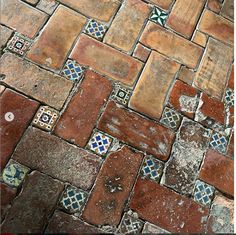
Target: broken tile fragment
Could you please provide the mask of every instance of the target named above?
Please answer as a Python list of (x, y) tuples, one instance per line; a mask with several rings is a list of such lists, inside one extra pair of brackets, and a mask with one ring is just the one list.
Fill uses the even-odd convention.
[(178, 79), (188, 84), (188, 85), (192, 85), (195, 75), (195, 72), (192, 70), (191, 70), (184, 66), (181, 66), (181, 68), (178, 75)]
[(206, 47), (207, 42), (208, 38), (209, 37), (205, 34), (197, 30), (196, 30), (193, 37), (192, 41), (197, 44), (203, 47)]
[(36, 7), (42, 11), (43, 11), (48, 14), (51, 15), (57, 7), (58, 6), (58, 2), (55, 0), (39, 0), (39, 1)]
[(152, 51), (148, 48), (144, 46), (140, 43), (138, 43), (135, 48), (133, 55), (133, 57), (134, 57), (142, 61), (142, 62), (146, 62), (151, 52)]
[(159, 227), (148, 222), (147, 221), (144, 225), (142, 232), (142, 233), (147, 234), (168, 234), (169, 232)]

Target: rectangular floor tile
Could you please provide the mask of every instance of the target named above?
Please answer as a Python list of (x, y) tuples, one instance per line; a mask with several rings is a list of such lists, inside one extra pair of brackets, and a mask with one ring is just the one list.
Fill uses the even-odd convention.
[(96, 176), (100, 167), (100, 160), (95, 154), (90, 154), (86, 151), (77, 147), (73, 146), (66, 142), (50, 134), (35, 128), (31, 127), (26, 131), (26, 133), (17, 147), (15, 153), (14, 151), (13, 159), (31, 168), (36, 169), (59, 179), (70, 183), (85, 190), (89, 189), (93, 184)]
[(148, 0), (149, 2), (155, 4), (165, 10), (168, 10), (173, 2), (173, 0)]
[(174, 138), (174, 132), (160, 125), (155, 122), (148, 120), (140, 116), (139, 115), (119, 106), (114, 102), (110, 101), (107, 106), (102, 116), (98, 125), (99, 129), (117, 138), (122, 141), (127, 143), (141, 150), (153, 155), (162, 160), (167, 160), (169, 156), (170, 151)]
[(79, 87), (77, 92), (69, 103), (65, 111), (60, 118), (54, 131), (56, 135), (68, 140), (79, 145), (79, 146), (84, 147), (88, 141), (95, 125), (101, 109), (105, 103), (109, 96), (112, 90), (112, 86), (110, 81), (103, 77), (89, 70), (85, 73), (85, 78), (82, 83)]
[(188, 38), (190, 38), (191, 37), (193, 33), (201, 13), (205, 4), (206, 0), (190, 0), (192, 1), (186, 0), (180, 0), (176, 1), (172, 9), (168, 19), (167, 22), (167, 26), (171, 27), (170, 28)]
[(110, 154), (106, 159), (100, 171), (97, 179), (96, 184), (86, 205), (82, 216), (86, 221), (92, 224), (99, 225), (118, 225), (120, 221), (124, 207), (134, 183), (140, 166), (142, 162), (142, 154), (134, 152), (126, 146), (121, 149), (115, 152)]
[(219, 40), (229, 44), (233, 44), (234, 42), (234, 27), (232, 22), (217, 14), (209, 10), (205, 10), (202, 16), (199, 26), (199, 30)]
[(86, 22), (86, 18), (82, 15), (70, 9), (63, 6), (59, 6), (46, 25), (43, 30), (39, 37), (34, 44), (27, 55), (27, 57), (37, 63), (44, 65), (53, 69), (60, 69), (64, 62), (71, 48), (74, 41), (81, 31)]
[[(23, 3), (22, 1), (16, 0), (2, 0), (0, 1), (1, 9), (1, 23), (7, 26), (17, 30), (20, 33), (31, 38), (35, 36), (46, 21), (48, 17), (47, 14), (36, 9), (27, 4)], [(33, 19), (33, 24), (32, 22)]]
[(176, 60), (182, 64), (184, 64), (190, 68), (195, 68), (198, 64), (200, 60), (203, 53), (203, 49), (199, 46), (176, 34), (152, 22), (148, 22), (140, 39), (140, 42), (149, 47), (163, 54)]
[(227, 75), (229, 71), (233, 58), (233, 48), (222, 43), (212, 38), (210, 38), (208, 42), (206, 52), (203, 57), (202, 61), (197, 72), (194, 82), (195, 85), (210, 95), (216, 98), (221, 99), (223, 95), (227, 80)]
[(30, 96), (57, 109), (61, 109), (71, 90), (73, 85), (73, 83), (59, 76), (38, 67), (33, 64), (26, 61), (12, 54), (8, 53), (4, 53), (0, 60), (1, 65), (0, 70), (1, 74), (5, 75), (3, 82), (16, 89)]
[(15, 199), (7, 215), (1, 228), (3, 233), (43, 233), (45, 226), (49, 217), (53, 210), (56, 205), (58, 199), (63, 190), (63, 183), (46, 175), (40, 173), (36, 171), (34, 171), (27, 177), (25, 183), (24, 181), (23, 189), (19, 196)]
[(132, 86), (137, 78), (142, 66), (141, 62), (106, 45), (102, 43), (83, 34), (82, 34), (79, 39), (74, 48), (70, 56), (71, 58), (76, 60), (79, 64), (83, 65), (88, 66), (107, 76), (119, 81), (127, 85)]
[(130, 206), (134, 211), (138, 213), (139, 217), (160, 227), (164, 229), (173, 233), (204, 233), (205, 228), (209, 211), (208, 209), (198, 204), (191, 199), (183, 196), (165, 187), (148, 180), (143, 180), (139, 178), (136, 184), (134, 189), (134, 193), (131, 199)]
[(180, 66), (179, 64), (175, 62), (168, 59), (157, 52), (153, 51), (150, 56), (146, 65), (140, 77), (132, 95), (130, 101), (129, 106), (137, 111), (145, 114), (150, 117), (158, 119), (160, 118), (163, 110), (165, 101), (166, 95), (171, 85)]
[(141, 0), (126, 0), (118, 13), (112, 23), (104, 39), (104, 42), (109, 44), (124, 51), (129, 52), (132, 50), (136, 41), (141, 30), (144, 25), (145, 20), (147, 19), (150, 12), (150, 7)]

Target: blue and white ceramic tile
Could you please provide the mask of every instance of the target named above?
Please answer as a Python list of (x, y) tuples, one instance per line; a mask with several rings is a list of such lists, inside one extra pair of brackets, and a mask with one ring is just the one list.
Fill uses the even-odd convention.
[(179, 127), (181, 120), (181, 115), (177, 112), (174, 110), (167, 107), (166, 106), (163, 112), (162, 117), (160, 121), (163, 124), (172, 129), (177, 129), (175, 128)]
[(58, 111), (54, 110), (53, 109), (46, 106), (41, 106), (37, 112), (33, 120), (33, 124), (36, 126), (45, 130), (52, 130), (53, 127), (56, 122), (57, 119), (59, 115)]
[(61, 72), (61, 75), (65, 76), (68, 79), (72, 81), (79, 81), (82, 77), (84, 72), (84, 68), (77, 63), (76, 61), (69, 59), (68, 59), (66, 63)]
[(151, 179), (157, 182), (159, 182), (161, 175), (163, 170), (164, 164), (155, 158), (151, 156), (146, 156), (148, 157), (145, 157), (143, 165), (141, 169), (141, 174), (143, 178), (146, 178)]
[(212, 135), (210, 143), (211, 148), (218, 151), (222, 153), (225, 153), (227, 149), (228, 141), (227, 137), (219, 133), (215, 132)]
[(98, 131), (94, 133), (88, 144), (88, 148), (92, 151), (102, 156), (105, 156), (108, 151), (109, 148), (113, 140), (112, 138)]
[(142, 221), (129, 215), (126, 213), (124, 215), (120, 224), (118, 232), (121, 234), (129, 234), (140, 233), (143, 226), (144, 225)]
[(10, 186), (14, 187), (18, 187), (23, 181), (25, 177), (29, 170), (27, 167), (23, 166), (22, 165), (12, 161), (10, 161), (8, 165), (7, 165), (3, 171), (2, 178), (4, 182)]
[(234, 91), (232, 89), (228, 88), (227, 87), (224, 99), (225, 103), (226, 106), (230, 107), (234, 105)]
[(86, 201), (88, 196), (87, 192), (72, 186), (67, 186), (67, 187), (61, 199), (60, 204), (62, 208), (70, 213), (74, 213), (79, 212), (81, 211)]
[(93, 37), (99, 39), (97, 40), (102, 40), (103, 37), (106, 31), (107, 27), (98, 22), (93, 19), (90, 19), (85, 29), (85, 32), (89, 35)]
[(128, 102), (130, 98), (132, 91), (129, 89), (125, 87), (118, 83), (116, 83), (115, 86), (114, 91), (112, 93), (111, 98), (117, 101), (122, 104), (127, 105)]
[(28, 38), (16, 32), (12, 38), (10, 40), (7, 45), (7, 49), (12, 51), (18, 54), (23, 56), (29, 48), (31, 44), (31, 40)]
[(215, 189), (214, 187), (203, 182), (199, 180), (197, 180), (195, 184), (194, 195), (194, 200), (199, 203), (205, 206), (206, 206), (210, 207), (213, 197)]
[(151, 20), (156, 23), (161, 24), (159, 25), (164, 26), (168, 16), (168, 14), (164, 11), (159, 8), (155, 7), (154, 8), (150, 17), (150, 21)]

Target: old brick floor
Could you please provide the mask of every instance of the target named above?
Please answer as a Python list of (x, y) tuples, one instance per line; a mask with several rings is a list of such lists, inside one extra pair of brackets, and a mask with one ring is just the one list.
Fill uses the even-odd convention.
[(234, 115), (233, 0), (0, 0), (1, 5), (0, 84), (1, 116), (1, 233), (71, 233), (75, 234), (94, 233), (233, 233), (234, 157), (233, 134)]

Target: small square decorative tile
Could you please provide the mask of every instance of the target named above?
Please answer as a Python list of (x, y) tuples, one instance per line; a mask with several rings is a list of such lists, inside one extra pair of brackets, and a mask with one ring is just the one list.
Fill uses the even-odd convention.
[(24, 36), (18, 33), (15, 33), (14, 35), (8, 43), (7, 45), (7, 49), (8, 49), (20, 55), (24, 55), (28, 49), (31, 44), (31, 40)]
[(165, 23), (167, 19), (168, 15), (166, 12), (156, 7), (155, 6), (150, 17), (150, 21), (151, 20), (156, 23), (161, 24), (159, 25), (164, 26)]
[(61, 75), (65, 76), (68, 79), (72, 81), (79, 81), (82, 77), (84, 72), (84, 68), (77, 63), (76, 61), (68, 59), (61, 72)]
[(113, 140), (112, 138), (98, 131), (94, 133), (88, 144), (88, 148), (94, 152), (100, 155), (105, 156)]
[(153, 180), (157, 182), (159, 182), (159, 180), (161, 176), (163, 170), (164, 164), (158, 160), (151, 156), (147, 156), (144, 160), (144, 162), (141, 170), (141, 174), (144, 178), (148, 178)]
[(215, 189), (214, 187), (207, 184), (199, 180), (197, 180), (195, 184), (194, 195), (194, 200), (199, 203), (205, 206), (206, 206), (210, 207), (213, 197)]
[(7, 165), (3, 171), (2, 176), (3, 181), (7, 184), (13, 187), (18, 187), (23, 181), (25, 177), (29, 170), (28, 168), (24, 166), (13, 161), (10, 161), (8, 165)]
[(41, 106), (37, 112), (33, 120), (33, 125), (34, 125), (45, 130), (51, 131), (53, 127), (56, 122), (56, 121), (59, 116), (59, 112), (49, 107), (45, 106)]
[(129, 215), (126, 213), (123, 217), (119, 227), (119, 233), (123, 234), (140, 233), (143, 226), (144, 225), (142, 221)]
[(227, 149), (228, 142), (227, 137), (219, 133), (215, 132), (215, 134), (214, 132), (211, 138), (210, 145), (210, 146), (214, 149), (222, 153), (225, 153)]
[(232, 89), (228, 88), (227, 87), (224, 99), (225, 103), (226, 106), (230, 107), (234, 105), (234, 91)]
[(88, 196), (87, 192), (72, 186), (67, 186), (67, 187), (61, 199), (60, 204), (61, 207), (70, 213), (74, 213), (79, 212), (81, 211), (86, 201)]
[(128, 102), (130, 98), (132, 91), (129, 89), (123, 86), (118, 83), (117, 84), (116, 82), (115, 87), (112, 93), (111, 98), (117, 101), (122, 104), (127, 105)]
[(97, 38), (98, 40), (102, 40), (103, 37), (106, 31), (107, 27), (98, 22), (93, 19), (90, 19), (87, 25), (86, 24), (85, 32), (91, 36)]
[(175, 128), (179, 127), (181, 120), (181, 115), (177, 112), (174, 110), (167, 107), (166, 106), (163, 112), (162, 117), (160, 121), (162, 123), (168, 127), (173, 129), (177, 129)]

